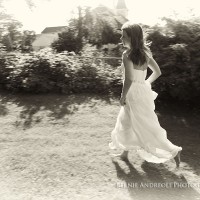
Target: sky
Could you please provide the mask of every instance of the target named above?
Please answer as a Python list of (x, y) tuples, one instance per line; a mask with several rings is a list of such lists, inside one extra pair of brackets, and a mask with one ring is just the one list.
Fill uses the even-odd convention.
[[(4, 6), (9, 14), (11, 14), (23, 24), (23, 29), (32, 30), (36, 31), (36, 33), (40, 33), (45, 27), (52, 26), (63, 26), (67, 25), (67, 21), (72, 15), (72, 10), (78, 6), (78, 5), (95, 7), (99, 5), (100, 3), (111, 8), (113, 8), (117, 0), (33, 0), (36, 6), (31, 10), (26, 4), (25, 0), (4, 0)], [(125, 0), (128, 10), (129, 10), (128, 19), (137, 23), (142, 23), (152, 25), (158, 22), (160, 18), (165, 16), (169, 16), (173, 13), (176, 12), (180, 18), (187, 18), (189, 15), (189, 10), (192, 9), (197, 16), (200, 12), (200, 4), (199, 0)]]

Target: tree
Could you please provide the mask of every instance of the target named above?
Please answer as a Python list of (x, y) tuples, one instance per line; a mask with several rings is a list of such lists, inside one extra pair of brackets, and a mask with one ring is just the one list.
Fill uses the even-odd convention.
[(78, 9), (78, 18), (72, 18), (69, 23), (68, 30), (58, 34), (58, 39), (52, 43), (51, 47), (59, 52), (67, 50), (68, 51), (73, 51), (77, 53), (78, 53), (82, 50), (83, 46), (83, 42), (85, 39), (85, 35), (86, 37), (87, 33), (86, 29), (83, 24), (84, 22), (84, 9), (79, 6)]
[(117, 44), (119, 42), (120, 34), (118, 32), (114, 31), (113, 26), (112, 28), (109, 24), (105, 22), (103, 27), (102, 28), (101, 40), (102, 44), (106, 44), (110, 43)]
[(20, 48), (22, 52), (29, 52), (33, 50), (32, 45), (32, 44), (36, 37), (36, 35), (34, 31), (25, 30), (24, 32), (23, 30), (23, 34), (21, 40)]
[(22, 34), (21, 33), (19, 30), (20, 27), (21, 29), (22, 24), (19, 22), (15, 20), (11, 19), (12, 20), (3, 27), (3, 31), (1, 36), (2, 38), (1, 42), (5, 47), (7, 51), (11, 51), (19, 49)]
[(91, 8), (90, 7), (86, 7), (84, 10), (84, 14), (82, 27), (83, 35), (88, 42), (91, 31), (92, 29), (94, 32), (93, 27), (93, 17), (91, 12)]
[(75, 51), (73, 52), (77, 53), (82, 49), (82, 45), (79, 37), (77, 37), (76, 32), (76, 31), (70, 28), (68, 30), (58, 34), (58, 39), (52, 43), (51, 47), (57, 51), (57, 52), (61, 52), (66, 50), (67, 51)]
[(16, 50), (19, 46), (20, 41), (21, 37), (21, 33), (19, 30), (22, 26), (22, 25), (19, 21), (15, 20), (12, 16), (6, 13), (4, 8), (2, 4), (0, 4), (0, 43), (2, 48), (3, 46), (5, 50), (9, 51)]
[[(116, 20), (113, 15), (109, 10), (106, 10), (106, 13), (101, 13), (102, 9), (96, 13), (96, 10), (92, 10), (92, 12), (90, 7), (81, 7), (79, 6), (76, 13), (77, 13), (77, 17), (73, 17), (69, 22), (68, 29), (69, 30), (57, 35), (59, 35), (59, 39), (52, 43), (52, 47), (58, 51), (60, 52), (65, 50), (78, 52), (82, 50), (84, 44), (89, 43), (98, 47), (100, 47), (105, 44), (110, 44), (108, 43), (117, 44), (119, 41), (120, 35), (117, 31), (117, 25)], [(107, 15), (109, 15), (109, 20), (105, 20)], [(115, 23), (115, 25), (110, 25), (110, 23), (108, 22)]]
[(118, 30), (126, 20), (126, 19), (117, 15), (110, 9), (104, 6), (100, 6), (90, 11), (91, 12), (92, 20), (90, 24), (92, 24), (89, 26), (92, 26), (89, 31), (89, 42), (92, 44), (98, 46), (96, 47), (101, 47), (102, 45), (111, 43), (112, 44), (116, 44), (120, 42), (120, 35)]
[(199, 60), (200, 54), (199, 50), (200, 48), (200, 31), (199, 20), (194, 19), (186, 20), (177, 20), (165, 18), (166, 24), (164, 27), (152, 27), (151, 31), (147, 39), (152, 41), (151, 49), (153, 53), (156, 60), (160, 66), (163, 76), (154, 84), (158, 86), (159, 90), (165, 93), (165, 97), (172, 98), (172, 97), (181, 100), (197, 102), (200, 98), (200, 58)]

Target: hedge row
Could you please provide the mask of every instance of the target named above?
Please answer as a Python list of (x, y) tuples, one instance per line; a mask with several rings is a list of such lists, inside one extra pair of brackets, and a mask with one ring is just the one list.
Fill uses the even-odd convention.
[(41, 93), (53, 92), (54, 93), (62, 93), (66, 94), (88, 92), (93, 93), (104, 94), (108, 94), (119, 93), (122, 83), (120, 70), (116, 67), (113, 67), (107, 64), (100, 60), (98, 63), (94, 62), (92, 63), (93, 59), (89, 58), (82, 58), (74, 57), (72, 53), (65, 52), (59, 53), (55, 53), (50, 50), (43, 50), (43, 51), (26, 54), (16, 53), (9, 54), (5, 54), (0, 56), (0, 83), (2, 88), (14, 92)]
[[(42, 51), (25, 54), (19, 53), (5, 54), (1, 54), (0, 59), (0, 87), (11, 92), (36, 93), (59, 93), (64, 94), (87, 93), (110, 94), (119, 96), (122, 86), (122, 76), (118, 66), (112, 66), (100, 59), (95, 62), (90, 58), (82, 58), (74, 57), (72, 53), (65, 52), (61, 53), (55, 53), (50, 50), (40, 50)], [(166, 64), (160, 65), (162, 73), (162, 75), (153, 85), (154, 90), (159, 93), (159, 98), (175, 101), (176, 100), (186, 102), (198, 103), (200, 99), (200, 68), (199, 66), (181, 65), (175, 64), (177, 61), (177, 51), (170, 49), (167, 55), (169, 59), (166, 60)]]

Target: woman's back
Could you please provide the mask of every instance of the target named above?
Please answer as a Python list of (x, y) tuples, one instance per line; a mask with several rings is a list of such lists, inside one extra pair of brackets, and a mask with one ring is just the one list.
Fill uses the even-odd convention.
[[(129, 75), (129, 79), (134, 82), (144, 82), (147, 74), (148, 63), (150, 58), (150, 55), (146, 54), (146, 62), (142, 65), (134, 65), (131, 61), (131, 65), (126, 67), (130, 68), (128, 69)], [(125, 79), (125, 67), (123, 63), (122, 62), (123, 75), (123, 79)], [(125, 56), (127, 57), (127, 55), (125, 52)]]
[[(143, 66), (140, 66), (140, 68), (138, 67), (139, 68), (131, 67), (132, 68), (128, 71), (130, 72), (129, 77), (131, 81), (136, 82), (144, 82), (147, 74), (147, 70), (148, 66), (146, 62)], [(123, 79), (125, 79), (125, 68), (123, 63), (122, 65), (123, 75)]]

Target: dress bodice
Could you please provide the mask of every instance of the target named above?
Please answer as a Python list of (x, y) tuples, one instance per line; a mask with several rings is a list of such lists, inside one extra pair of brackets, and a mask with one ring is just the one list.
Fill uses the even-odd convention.
[[(144, 83), (144, 82), (146, 78), (147, 73), (147, 69), (143, 70), (132, 68), (131, 72), (130, 77), (133, 82)], [(122, 67), (123, 80), (124, 78), (125, 80), (125, 69), (123, 63), (121, 67)]]

